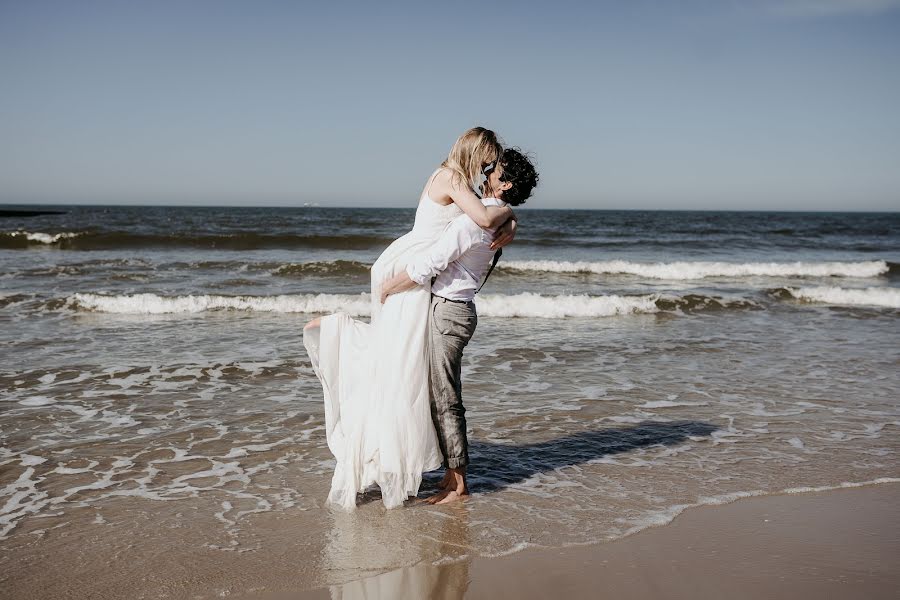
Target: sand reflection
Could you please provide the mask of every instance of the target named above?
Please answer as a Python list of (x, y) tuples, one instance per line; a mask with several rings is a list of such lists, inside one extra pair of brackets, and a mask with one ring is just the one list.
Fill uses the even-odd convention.
[(468, 589), (470, 557), (469, 528), (469, 507), (461, 505), (436, 508), (413, 507), (367, 515), (339, 513), (333, 514), (333, 527), (324, 552), (325, 568), (345, 576), (374, 573), (344, 584), (330, 587), (332, 600), (394, 600), (398, 598), (462, 599)]

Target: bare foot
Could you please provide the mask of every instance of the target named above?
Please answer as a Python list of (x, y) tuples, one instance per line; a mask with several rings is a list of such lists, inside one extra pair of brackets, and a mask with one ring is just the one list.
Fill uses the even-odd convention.
[(438, 486), (442, 491), (426, 499), (425, 502), (432, 504), (446, 504), (460, 500), (469, 496), (466, 480), (466, 466), (460, 467), (448, 468), (442, 480)]
[(466, 499), (470, 496), (467, 490), (463, 489), (462, 491), (456, 490), (449, 490), (443, 498), (435, 503), (439, 505), (448, 504), (461, 501)]
[(436, 505), (446, 504), (459, 501), (468, 498), (469, 494), (467, 488), (456, 488), (454, 489), (445, 490), (425, 499), (425, 502), (429, 504)]
[(445, 490), (432, 495), (425, 498), (421, 500), (422, 503), (427, 504), (436, 504), (438, 501), (443, 499), (449, 492)]

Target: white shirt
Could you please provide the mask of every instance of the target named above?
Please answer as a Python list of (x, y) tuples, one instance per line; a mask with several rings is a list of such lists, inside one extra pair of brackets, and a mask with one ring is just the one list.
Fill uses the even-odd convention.
[[(426, 285), (436, 276), (431, 288), (433, 294), (452, 300), (469, 301), (474, 299), (475, 292), (489, 269), (496, 251), (490, 249), (490, 244), (496, 236), (496, 229), (487, 230), (481, 229), (466, 213), (452, 219), (435, 243), (424, 253), (407, 264), (406, 272), (412, 280), (421, 285)], [(495, 198), (485, 198), (481, 200), (485, 206), (506, 206), (504, 202)]]

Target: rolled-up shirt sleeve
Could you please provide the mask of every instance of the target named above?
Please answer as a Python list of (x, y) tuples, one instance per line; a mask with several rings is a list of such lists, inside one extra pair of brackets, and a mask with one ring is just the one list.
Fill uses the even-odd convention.
[(410, 278), (419, 285), (423, 285), (445, 269), (452, 262), (468, 250), (481, 239), (482, 230), (468, 216), (464, 214), (452, 219), (440, 236), (427, 251), (416, 257), (407, 264), (406, 271)]

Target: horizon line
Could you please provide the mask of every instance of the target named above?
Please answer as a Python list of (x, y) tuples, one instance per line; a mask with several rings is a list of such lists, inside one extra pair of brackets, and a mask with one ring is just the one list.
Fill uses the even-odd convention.
[[(101, 204), (84, 203), (56, 204), (51, 203), (17, 204), (0, 203), (0, 207), (6, 208), (11, 207), (87, 207), (144, 208), (154, 207), (165, 208), (246, 208), (275, 209), (341, 209), (364, 210), (415, 210), (416, 206), (356, 206), (334, 205), (323, 206), (319, 205), (232, 205), (198, 204)], [(900, 208), (893, 210), (861, 210), (795, 209), (734, 209), (688, 208), (557, 208), (518, 206), (516, 210), (623, 212), (720, 212), (743, 213), (809, 213), (860, 214), (893, 214), (900, 213)]]

